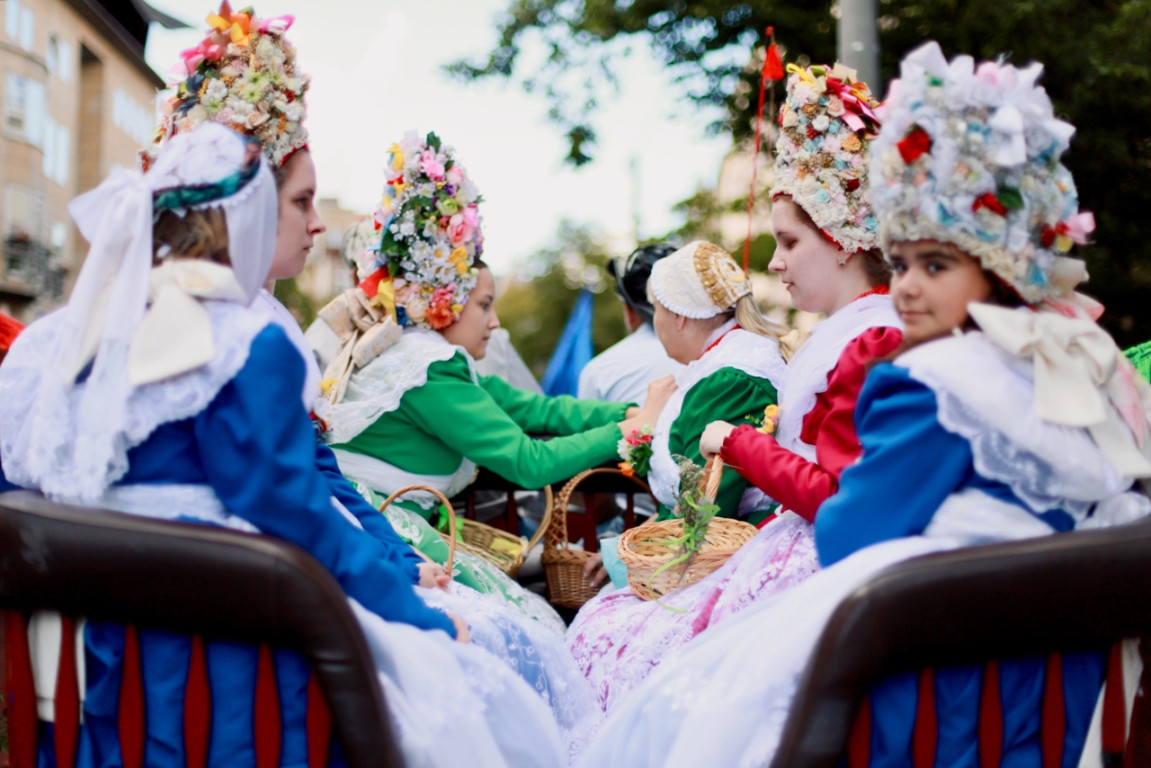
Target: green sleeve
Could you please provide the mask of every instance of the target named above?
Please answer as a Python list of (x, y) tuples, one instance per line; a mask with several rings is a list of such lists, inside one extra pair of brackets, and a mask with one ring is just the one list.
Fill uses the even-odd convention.
[[(768, 381), (729, 367), (721, 369), (697, 383), (686, 393), (680, 414), (672, 425), (669, 437), (670, 453), (686, 456), (701, 466), (705, 463), (699, 448), (700, 438), (707, 425), (714, 421), (726, 421), (737, 426), (761, 421), (765, 406), (777, 403), (777, 394), (773, 385)], [(720, 508), (719, 516), (735, 518), (741, 497), (747, 486), (747, 480), (733, 469), (725, 467), (716, 500)], [(670, 518), (670, 511), (661, 508), (660, 519)]]
[(1137, 370), (1146, 380), (1151, 381), (1151, 342), (1147, 342), (1127, 350), (1125, 354), (1133, 364)]
[(620, 435), (619, 427), (613, 422), (573, 435), (544, 441), (530, 438), (513, 418), (503, 411), (486, 389), (472, 381), (466, 361), (458, 355), (450, 360), (436, 363), (429, 367), (427, 385), (404, 393), (402, 408), (415, 425), (472, 461), (525, 488), (537, 488), (560, 481), (613, 458)]
[(577, 399), (570, 396), (548, 397), (514, 387), (494, 375), (479, 378), (480, 385), (506, 414), (526, 432), (547, 435), (573, 435), (597, 427), (623, 420), (629, 404)]

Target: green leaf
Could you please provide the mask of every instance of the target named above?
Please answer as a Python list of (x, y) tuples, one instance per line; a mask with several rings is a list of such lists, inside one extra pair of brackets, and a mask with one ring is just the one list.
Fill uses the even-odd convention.
[(1018, 189), (1013, 187), (1004, 185), (998, 188), (996, 196), (1003, 207), (1009, 210), (1021, 210), (1024, 206), (1022, 195)]

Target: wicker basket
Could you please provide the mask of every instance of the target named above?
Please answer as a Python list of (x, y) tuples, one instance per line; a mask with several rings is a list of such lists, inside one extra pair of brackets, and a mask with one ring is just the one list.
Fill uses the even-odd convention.
[(664, 570), (653, 578), (653, 574), (672, 559), (676, 551), (668, 542), (683, 535), (683, 519), (677, 519), (646, 524), (626, 531), (621, 538), (619, 545), (619, 558), (628, 567), (628, 581), (636, 595), (645, 600), (659, 598), (679, 588), (695, 583), (719, 568), (745, 543), (756, 535), (758, 529), (747, 523), (727, 518), (716, 518), (710, 521), (703, 545), (691, 560), (686, 569), (675, 567)]
[[(719, 568), (744, 544), (756, 535), (758, 528), (747, 523), (727, 518), (715, 517), (709, 522), (704, 541), (700, 549), (691, 559), (686, 568), (679, 566), (656, 572), (674, 558), (677, 550), (670, 542), (683, 535), (683, 519), (676, 519), (646, 524), (626, 531), (619, 541), (619, 558), (627, 566), (629, 584), (636, 595), (645, 600), (657, 599), (677, 589), (695, 583)], [(717, 458), (706, 467), (704, 494), (714, 501), (723, 467), (723, 461)]]
[[(577, 610), (598, 593), (599, 588), (590, 585), (584, 573), (584, 567), (593, 556), (592, 552), (572, 549), (568, 541), (567, 515), (570, 499), (584, 480), (596, 474), (613, 474), (627, 476), (619, 470), (606, 468), (595, 468), (576, 475), (562, 488), (541, 527), (546, 533), (541, 560), (544, 567), (551, 604)], [(651, 494), (647, 485), (636, 477), (628, 476), (644, 493)]]
[[(499, 568), (512, 578), (516, 578), (527, 556), (544, 534), (554, 501), (551, 486), (546, 486), (544, 490), (546, 505), (544, 520), (530, 541), (481, 522), (465, 519), (456, 521), (460, 531), (461, 541), (456, 545), (462, 550), (480, 557)], [(520, 548), (519, 554), (492, 546), (497, 539)], [(446, 538), (446, 534), (440, 533)]]
[[(444, 567), (448, 574), (452, 573), (457, 545), (457, 521), (454, 509), (448, 499), (439, 490), (426, 485), (414, 484), (402, 488), (388, 496), (380, 506), (378, 511), (383, 512), (399, 497), (411, 491), (418, 490), (431, 493), (437, 497), (448, 511), (450, 535), (446, 537), (449, 548), (449, 553), (447, 561)], [(416, 550), (425, 560), (431, 562), (430, 558)]]

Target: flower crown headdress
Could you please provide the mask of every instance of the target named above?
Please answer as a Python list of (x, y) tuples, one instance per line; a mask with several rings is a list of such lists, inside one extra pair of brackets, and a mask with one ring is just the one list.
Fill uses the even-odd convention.
[(251, 7), (234, 12), (225, 0), (217, 13), (207, 16), (210, 31), (200, 44), (181, 53), (181, 61), (169, 73), (178, 84), (177, 92), (167, 103), (154, 143), (160, 146), (177, 132), (187, 131), (204, 122), (216, 122), (258, 139), (273, 166), (280, 166), (295, 152), (307, 146), (308, 135), (303, 123), (307, 113), (304, 98), (310, 79), (297, 71), (295, 49), (285, 36), (295, 19), (289, 15), (259, 20)]
[(871, 168), (873, 203), (879, 215), (884, 246), (896, 241), (930, 239), (952, 243), (970, 254), (1032, 304), (1066, 295), (1088, 276), (1081, 260), (1062, 256), (1076, 244), (1085, 244), (1095, 225), (1092, 214), (1079, 211), (1077, 193), (1071, 174), (1059, 161), (1075, 130), (1073, 126), (1055, 118), (1050, 98), (1037, 82), (1043, 65), (1035, 63), (1023, 69), (999, 62), (982, 62), (977, 68), (971, 56), (957, 56), (949, 65), (937, 43), (928, 42), (902, 60), (900, 79), (892, 82), (883, 129), (874, 144)]
[(777, 141), (772, 198), (787, 196), (803, 209), (825, 236), (849, 254), (879, 247), (878, 222), (868, 201), (867, 166), (868, 145), (880, 122), (873, 110), (877, 105), (867, 85), (856, 80), (855, 71), (838, 63), (833, 67), (814, 65), (804, 68), (788, 63), (787, 97), (779, 112), (780, 135)]
[(482, 199), (452, 147), (444, 145), (435, 133), (429, 133), (423, 141), (412, 130), (390, 149), (386, 169), (386, 184), (382, 201), (374, 215), (374, 227), (379, 236), (355, 257), (360, 287), (374, 304), (393, 315), (400, 327), (416, 326), (440, 331), (457, 321), (479, 276), (475, 264), (484, 251), (478, 206)]

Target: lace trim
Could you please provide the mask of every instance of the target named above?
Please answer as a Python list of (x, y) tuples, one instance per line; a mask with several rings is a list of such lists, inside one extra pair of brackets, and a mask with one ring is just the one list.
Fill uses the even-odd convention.
[[(267, 319), (238, 304), (221, 301), (204, 301), (212, 322), (216, 354), (212, 362), (179, 377), (131, 389), (121, 414), (111, 409), (83, 408), (87, 418), (80, 420), (81, 406), (93, 382), (69, 386), (63, 398), (68, 407), (52, 410), (36, 407), (41, 386), (61, 386), (60, 372), (50, 365), (57, 333), (66, 316), (58, 311), (33, 324), (18, 338), (0, 370), (0, 456), (8, 479), (20, 486), (39, 489), (52, 499), (74, 501), (99, 499), (104, 490), (124, 476), (128, 469), (127, 453), (146, 440), (160, 425), (189, 418), (201, 412), (247, 362), (253, 340), (266, 325)], [(127, 379), (127, 343), (106, 343), (100, 353), (109, 357), (103, 366), (106, 388), (109, 376), (117, 375)], [(32, 437), (39, 431), (70, 436), (54, 450), (46, 450)]]
[(1118, 474), (1084, 429), (1050, 424), (1041, 420), (1035, 412), (1032, 364), (1009, 354), (989, 341), (982, 333), (972, 332), (963, 336), (944, 339), (921, 346), (897, 358), (896, 364), (907, 369), (911, 377), (930, 388), (937, 397), (939, 422), (945, 429), (966, 439), (971, 445), (976, 471), (982, 476), (1007, 484), (1016, 496), (1035, 512), (1063, 509), (1079, 523), (1086, 519), (1095, 503), (1126, 491), (1132, 483)]
[[(343, 401), (332, 407), (329, 420), (331, 427), (324, 440), (330, 444), (339, 444), (351, 441), (385, 414), (397, 410), (406, 391), (421, 387), (427, 383), (428, 369), (434, 363), (449, 360), (463, 348), (452, 345), (438, 333), (417, 328), (409, 328), (404, 330), (401, 340), (363, 368), (352, 375)], [(465, 351), (473, 379), (477, 381), (474, 363)]]
[(728, 332), (716, 347), (688, 366), (676, 376), (677, 390), (668, 401), (660, 415), (653, 440), (653, 455), (648, 480), (656, 498), (667, 507), (673, 507), (679, 490), (679, 471), (670, 454), (669, 443), (670, 431), (682, 408), (685, 395), (694, 385), (722, 368), (731, 367), (753, 376), (768, 379), (778, 391), (787, 379), (787, 369), (780, 352), (777, 340), (739, 329)]

